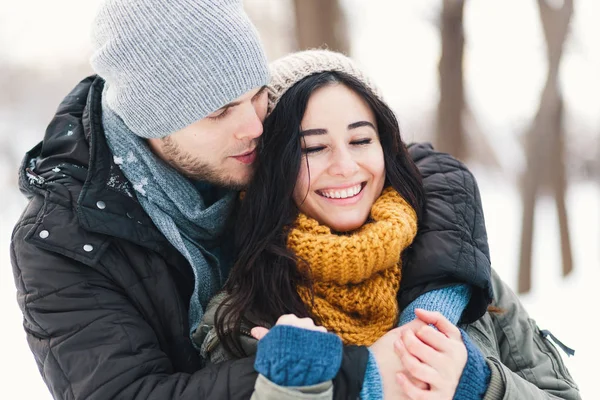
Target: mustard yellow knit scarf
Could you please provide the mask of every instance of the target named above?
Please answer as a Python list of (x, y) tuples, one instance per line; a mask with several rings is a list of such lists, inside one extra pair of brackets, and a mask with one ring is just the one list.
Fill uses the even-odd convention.
[(345, 344), (370, 345), (395, 325), (398, 317), (398, 307), (396, 298), (401, 276), (401, 252), (412, 243), (417, 231), (417, 221), (415, 211), (393, 188), (386, 188), (371, 208), (371, 220), (356, 231), (348, 235), (332, 233), (331, 229), (300, 213), (288, 238), (288, 246), (299, 258), (308, 262), (313, 283), (314, 304), (308, 288), (303, 286), (298, 287), (298, 293), (311, 312), (328, 331), (338, 334)]

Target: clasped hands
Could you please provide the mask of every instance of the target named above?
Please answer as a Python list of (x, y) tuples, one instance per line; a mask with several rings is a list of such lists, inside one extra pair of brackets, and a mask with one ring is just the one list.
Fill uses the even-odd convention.
[[(385, 399), (420, 400), (452, 400), (467, 360), (467, 351), (458, 328), (438, 312), (433, 312), (417, 309), (415, 311), (416, 319), (387, 333), (369, 347), (375, 359), (381, 376)], [(294, 315), (289, 314), (280, 317), (276, 324), (293, 326), (306, 329), (327, 332), (324, 327), (315, 325), (311, 318), (299, 318)], [(268, 329), (261, 327), (254, 327), (251, 334), (259, 340), (268, 333)]]

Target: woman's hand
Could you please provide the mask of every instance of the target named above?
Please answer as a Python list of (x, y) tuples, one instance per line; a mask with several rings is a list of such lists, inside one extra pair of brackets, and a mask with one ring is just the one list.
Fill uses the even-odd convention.
[[(326, 333), (327, 329), (321, 326), (316, 326), (314, 322), (311, 318), (299, 318), (293, 314), (287, 314), (283, 315), (277, 320), (276, 325), (287, 325), (310, 330), (318, 331)], [(267, 333), (268, 333), (269, 329), (262, 327), (256, 327), (251, 330), (252, 336), (258, 340), (262, 339)]]
[[(405, 396), (413, 400), (452, 399), (467, 361), (467, 351), (462, 339), (459, 329), (438, 312), (433, 312), (417, 309), (415, 313), (418, 319), (424, 323), (419, 329), (404, 329), (394, 345), (395, 349), (402, 362), (405, 371), (397, 374), (398, 383), (402, 387)], [(417, 386), (412, 382), (413, 378), (429, 384), (429, 390)], [(429, 325), (435, 326), (437, 330)]]

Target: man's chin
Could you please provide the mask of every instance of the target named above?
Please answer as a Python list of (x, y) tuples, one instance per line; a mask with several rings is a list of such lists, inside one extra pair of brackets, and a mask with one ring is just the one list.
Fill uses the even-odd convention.
[(248, 165), (243, 168), (235, 172), (229, 174), (229, 179), (225, 182), (222, 181), (220, 185), (229, 189), (236, 190), (243, 190), (247, 188), (251, 181), (253, 176), (254, 170), (253, 165)]
[(237, 191), (241, 191), (246, 189), (248, 185), (248, 182), (238, 182), (231, 180), (230, 181), (223, 183), (224, 182), (218, 183), (213, 183), (217, 186), (223, 187), (227, 189)]
[(249, 181), (236, 179), (232, 177), (212, 177), (200, 176), (196, 175), (194, 176), (187, 176), (194, 181), (208, 183), (208, 184), (230, 190), (239, 191), (246, 189)]
[(253, 169), (251, 165), (237, 165), (237, 168), (228, 168), (227, 170), (223, 169), (219, 171), (216, 169), (212, 169), (207, 166), (204, 167), (195, 171), (180, 171), (190, 179), (196, 181), (200, 181), (224, 188), (237, 191), (245, 189), (248, 185), (253, 175)]
[(239, 174), (230, 174), (226, 176), (216, 177), (214, 176), (210, 177), (206, 177), (202, 180), (216, 186), (231, 190), (240, 191), (246, 189), (252, 177), (251, 173), (242, 174), (238, 173)]

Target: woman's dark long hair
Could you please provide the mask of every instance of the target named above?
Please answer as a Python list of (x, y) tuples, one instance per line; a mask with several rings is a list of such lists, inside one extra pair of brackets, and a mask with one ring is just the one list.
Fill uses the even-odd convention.
[[(229, 295), (227, 303), (218, 307), (216, 321), (217, 333), (226, 350), (238, 357), (245, 356), (239, 337), (242, 322), (273, 325), (282, 314), (294, 314), (300, 317), (313, 317), (295, 290), (299, 284), (312, 288), (310, 279), (299, 272), (298, 263), (302, 262), (287, 247), (288, 232), (299, 212), (292, 197), (302, 162), (300, 126), (310, 97), (315, 90), (331, 84), (343, 84), (355, 92), (368, 103), (375, 115), (385, 162), (386, 186), (392, 186), (414, 209), (419, 220), (424, 209), (424, 193), (421, 177), (404, 144), (401, 140), (398, 123), (393, 112), (360, 81), (349, 75), (338, 72), (325, 72), (309, 76), (298, 82), (284, 94), (271, 114), (267, 117), (259, 146), (259, 156), (256, 162), (254, 176), (245, 194), (239, 211), (235, 234), (236, 259), (224, 288)], [(246, 320), (250, 311), (252, 316), (251, 321)]]

